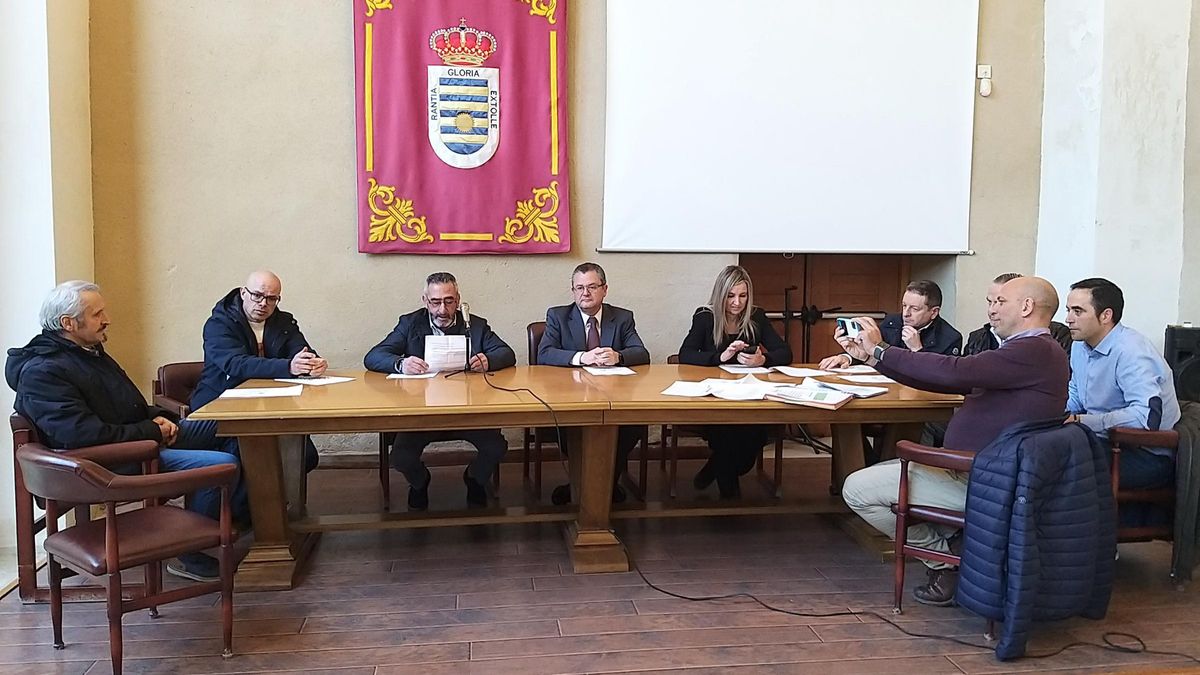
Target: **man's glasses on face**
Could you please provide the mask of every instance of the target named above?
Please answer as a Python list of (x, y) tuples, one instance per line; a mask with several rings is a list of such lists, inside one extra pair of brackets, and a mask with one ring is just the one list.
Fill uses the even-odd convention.
[(572, 290), (577, 294), (581, 294), (585, 292), (592, 293), (604, 287), (604, 284), (590, 284), (586, 285), (576, 285), (572, 286)]
[(278, 303), (281, 299), (281, 295), (269, 295), (250, 290), (247, 288), (243, 288), (250, 298), (255, 304), (261, 304), (265, 303), (270, 305)]
[(450, 298), (445, 299), (439, 298), (426, 299), (427, 304), (431, 307), (436, 308), (447, 307), (452, 308), (457, 305), (457, 300)]

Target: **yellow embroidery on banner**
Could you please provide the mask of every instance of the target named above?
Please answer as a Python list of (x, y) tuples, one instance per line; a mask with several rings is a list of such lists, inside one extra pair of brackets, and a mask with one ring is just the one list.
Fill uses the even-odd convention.
[(393, 9), (392, 0), (365, 0), (366, 10), (366, 17), (371, 18), (376, 11)]
[(556, 23), (555, 13), (557, 8), (557, 0), (519, 0), (531, 7), (529, 13), (532, 16), (543, 16), (547, 18), (548, 23), (552, 25)]
[(559, 243), (558, 221), (556, 215), (559, 206), (558, 185), (557, 181), (551, 181), (548, 187), (532, 189), (533, 199), (516, 201), (516, 218), (506, 218), (504, 234), (499, 237), (498, 242), (512, 244), (524, 244), (530, 241), (541, 243)]
[(425, 215), (416, 218), (412, 200), (397, 200), (395, 196), (395, 188), (391, 186), (379, 185), (375, 178), (369, 178), (368, 204), (372, 212), (369, 239), (369, 243), (380, 243), (394, 241), (398, 239), (408, 243), (432, 243), (435, 239), (428, 233)]

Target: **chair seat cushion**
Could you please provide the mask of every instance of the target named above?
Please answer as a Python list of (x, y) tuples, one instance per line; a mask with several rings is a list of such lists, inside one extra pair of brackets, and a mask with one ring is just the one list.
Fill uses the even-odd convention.
[[(169, 506), (154, 506), (116, 515), (120, 570), (220, 545), (220, 526), (218, 521), (183, 509)], [(70, 566), (96, 576), (109, 573), (105, 557), (105, 519), (100, 519), (79, 524), (49, 536), (45, 542), (45, 550)]]

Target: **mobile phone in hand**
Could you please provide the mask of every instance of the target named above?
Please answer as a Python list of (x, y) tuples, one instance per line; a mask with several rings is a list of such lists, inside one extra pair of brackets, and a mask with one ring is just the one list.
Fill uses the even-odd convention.
[(853, 338), (857, 337), (861, 329), (859, 324), (855, 320), (844, 318), (837, 318), (836, 321), (838, 327), (842, 329), (842, 330), (847, 337)]

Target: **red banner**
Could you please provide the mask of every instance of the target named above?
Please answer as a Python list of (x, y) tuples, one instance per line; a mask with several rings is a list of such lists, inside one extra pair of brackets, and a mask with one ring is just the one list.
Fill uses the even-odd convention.
[(365, 253), (470, 253), (515, 254), (567, 252), (570, 248), (566, 138), (566, 0), (354, 0), (358, 156), (359, 250)]

